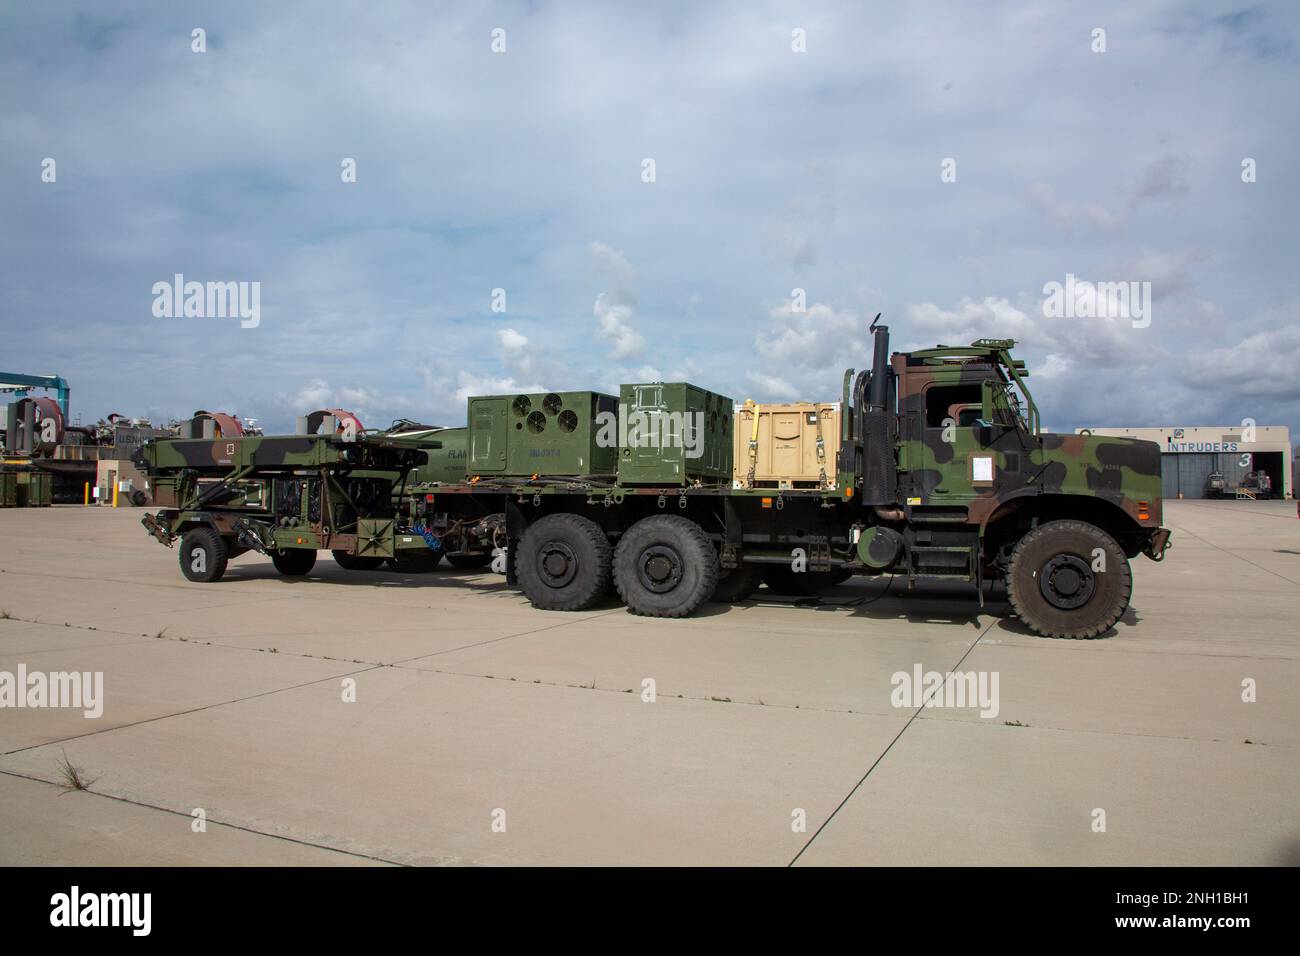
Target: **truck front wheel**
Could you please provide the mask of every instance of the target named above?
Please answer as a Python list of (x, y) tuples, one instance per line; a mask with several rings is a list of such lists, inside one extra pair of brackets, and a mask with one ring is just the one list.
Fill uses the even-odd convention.
[(614, 577), (619, 592), (625, 604), (635, 614), (654, 617), (685, 617), (714, 595), (718, 583), (719, 563), (717, 551), (699, 525), (689, 519), (674, 515), (656, 515), (640, 520), (620, 539), (614, 558)]
[(205, 583), (214, 582), (221, 579), (227, 567), (228, 558), (226, 546), (220, 535), (210, 528), (198, 527), (186, 532), (182, 540), (179, 557), (179, 562), (183, 575), (190, 581)]
[(1062, 638), (1091, 638), (1103, 634), (1117, 622), (1128, 606), (1132, 588), (1131, 570), (1125, 553), (1108, 533), (1095, 526), (1078, 520), (1056, 520), (1040, 525), (1021, 538), (1012, 552), (1007, 581), (1009, 602), (1021, 621), (1038, 635)]
[(543, 517), (528, 527), (519, 543), (516, 555), (516, 573), (521, 588), (534, 607), (550, 610), (575, 611), (586, 609), (605, 595), (611, 575), (611, 547), (605, 532), (594, 522), (583, 516), (571, 514), (554, 514)]

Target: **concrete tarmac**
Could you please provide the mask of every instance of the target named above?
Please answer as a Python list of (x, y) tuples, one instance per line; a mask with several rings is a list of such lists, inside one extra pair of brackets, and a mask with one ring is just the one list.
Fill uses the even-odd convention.
[[(612, 602), (579, 614), (538, 611), (494, 574), (441, 569), (428, 575), (343, 571), (324, 553), (307, 579), (284, 579), (258, 554), (240, 556), (219, 584), (192, 584), (181, 577), (175, 557), (138, 526), (142, 510), (68, 507), (0, 510), (0, 671), (103, 673), (103, 715), (87, 718), (79, 708), (0, 708), (0, 864), (134, 865), (941, 864), (1300, 864), (1300, 525), (1293, 502), (1177, 501), (1164, 505), (1175, 543), (1164, 564), (1136, 558), (1133, 606), (1111, 634), (1089, 642), (1039, 639), (1017, 624), (997, 589), (982, 610), (970, 589), (854, 580), (800, 606), (765, 591), (740, 606), (711, 605), (687, 621), (643, 620)], [(997, 676), (996, 707), (923, 707), (897, 698), (893, 676), (929, 672)], [(70, 766), (85, 789), (68, 789)]]

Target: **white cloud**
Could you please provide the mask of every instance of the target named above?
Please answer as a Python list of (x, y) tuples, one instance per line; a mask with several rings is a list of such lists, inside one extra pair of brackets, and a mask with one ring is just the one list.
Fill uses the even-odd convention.
[(781, 367), (791, 366), (802, 369), (821, 370), (845, 364), (853, 355), (866, 349), (868, 323), (852, 312), (839, 310), (820, 302), (814, 303), (801, 312), (793, 311), (790, 299), (769, 311), (770, 325), (755, 336), (755, 348), (762, 358)]
[[(1186, 358), (1181, 371), (1183, 381), (1191, 388), (1222, 388), (1236, 392), (1244, 396), (1285, 401), (1300, 400), (1300, 327), (1293, 325), (1251, 334), (1230, 346), (1190, 355)], [(1269, 415), (1258, 415), (1262, 423)]]
[(1030, 187), (1028, 195), (1030, 202), (1042, 211), (1049, 220), (1066, 234), (1072, 234), (1077, 227), (1089, 227), (1107, 231), (1121, 230), (1125, 224), (1125, 216), (1113, 213), (1100, 202), (1074, 203), (1058, 198), (1055, 189), (1046, 183), (1038, 182)]
[(593, 312), (596, 317), (598, 334), (610, 342), (612, 347), (608, 355), (610, 359), (620, 361), (637, 357), (644, 351), (645, 340), (632, 323), (633, 308), (637, 300), (634, 288), (636, 273), (621, 250), (616, 250), (601, 242), (591, 242), (587, 248), (588, 254), (599, 275), (608, 282), (609, 288), (598, 295), (593, 306)]
[(775, 399), (789, 401), (799, 400), (801, 396), (800, 390), (781, 377), (754, 370), (746, 372), (746, 380), (757, 389), (759, 397), (755, 400), (761, 402)]

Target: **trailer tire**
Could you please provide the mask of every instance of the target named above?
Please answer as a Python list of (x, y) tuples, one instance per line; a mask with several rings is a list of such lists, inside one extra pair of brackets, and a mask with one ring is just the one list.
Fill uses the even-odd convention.
[[(1132, 589), (1131, 571), (1127, 557), (1111, 535), (1096, 526), (1077, 520), (1055, 520), (1035, 527), (1019, 540), (1012, 553), (1007, 576), (1008, 601), (1020, 620), (1035, 633), (1046, 637), (1084, 639), (1096, 637), (1111, 629), (1128, 607)], [(1097, 549), (1104, 553), (1104, 571), (1094, 571)]]
[(716, 592), (720, 567), (717, 551), (700, 526), (693, 521), (677, 515), (653, 515), (636, 523), (620, 539), (614, 558), (614, 578), (623, 601), (633, 613), (644, 616), (678, 618), (691, 614)]
[(474, 570), (488, 566), (492, 560), (492, 554), (471, 554), (467, 553), (455, 554), (448, 553), (447, 559), (453, 567), (463, 570)]
[(317, 554), (315, 550), (295, 548), (272, 552), (271, 557), (274, 566), (279, 573), (286, 576), (304, 576), (310, 572), (316, 562)]
[(739, 567), (725, 572), (720, 571), (720, 576), (710, 601), (717, 603), (738, 603), (749, 598), (762, 582), (762, 569), (760, 565), (743, 564)]
[(226, 571), (228, 560), (227, 549), (220, 535), (209, 527), (196, 527), (185, 533), (182, 542), (179, 555), (179, 564), (183, 575), (190, 581), (201, 583), (210, 583), (220, 580)]
[(606, 534), (594, 521), (579, 515), (563, 513), (544, 516), (527, 528), (516, 550), (516, 575), (522, 590), (534, 607), (550, 610), (574, 611), (583, 610), (604, 597), (610, 581), (612, 548)]
[(335, 550), (331, 552), (334, 562), (345, 570), (358, 571), (376, 570), (384, 564), (386, 558), (373, 556), (362, 556), (354, 555), (342, 550)]

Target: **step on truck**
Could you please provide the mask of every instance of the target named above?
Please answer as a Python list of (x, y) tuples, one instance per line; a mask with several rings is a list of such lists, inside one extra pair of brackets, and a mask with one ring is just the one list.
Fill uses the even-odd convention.
[(193, 581), (218, 581), (229, 557), (251, 549), (267, 555), (282, 574), (304, 576), (325, 549), (347, 570), (428, 571), (443, 558), (462, 569), (492, 564), (539, 609), (579, 611), (616, 595), (634, 614), (670, 618), (688, 616), (707, 601), (744, 601), (764, 582), (777, 593), (810, 596), (853, 575), (897, 577), (911, 589), (924, 580), (964, 582), (982, 605), (986, 582), (1004, 581), (1010, 606), (1025, 626), (1043, 636), (1085, 638), (1105, 634), (1126, 611), (1132, 594), (1131, 557), (1162, 560), (1171, 540), (1162, 520), (1159, 446), (1120, 437), (1044, 433), (1012, 340), (983, 339), (969, 345), (890, 354), (888, 327), (874, 325), (873, 365), (845, 372), (838, 435), (817, 437), (832, 444), (829, 478), (817, 488), (748, 488), (733, 480), (734, 402), (685, 382), (624, 385), (618, 397), (588, 391), (470, 398), (466, 428), (437, 429), (405, 422), (383, 432), (150, 441), (138, 454), (160, 509), (142, 523), (169, 547), (179, 540), (181, 571)]

